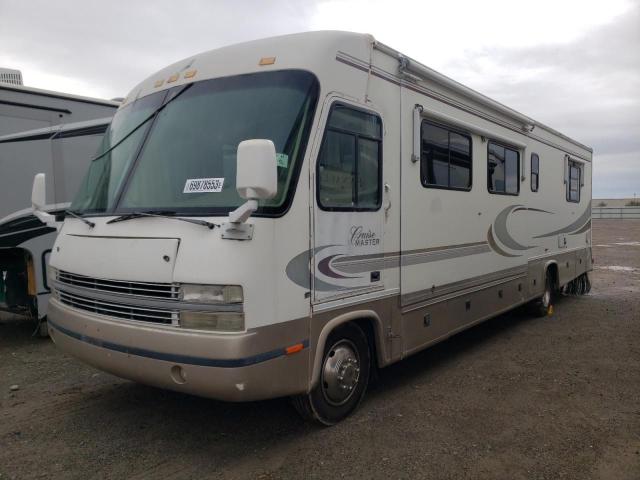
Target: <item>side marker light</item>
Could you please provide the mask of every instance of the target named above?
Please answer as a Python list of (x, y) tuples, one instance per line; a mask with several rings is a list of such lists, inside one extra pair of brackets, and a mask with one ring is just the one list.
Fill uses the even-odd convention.
[(263, 66), (270, 65), (274, 64), (276, 60), (276, 57), (262, 57), (259, 62), (259, 66)]
[(285, 349), (287, 355), (291, 355), (301, 351), (305, 348), (304, 347), (303, 343), (299, 343), (294, 345), (290, 346)]

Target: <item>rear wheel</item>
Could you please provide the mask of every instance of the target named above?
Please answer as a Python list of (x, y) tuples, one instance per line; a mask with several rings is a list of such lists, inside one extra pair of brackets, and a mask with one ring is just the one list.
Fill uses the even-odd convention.
[(330, 334), (326, 342), (318, 385), (308, 394), (298, 396), (293, 398), (293, 403), (296, 409), (305, 419), (314, 421), (327, 426), (333, 425), (346, 417), (356, 409), (365, 394), (369, 378), (371, 359), (370, 351), (366, 335), (356, 324), (347, 324), (340, 327)]
[(534, 305), (536, 314), (541, 317), (549, 315), (552, 308), (552, 304), (554, 299), (554, 292), (555, 288), (553, 279), (548, 270), (545, 275), (545, 289), (542, 296), (536, 300)]
[(587, 273), (585, 272), (570, 282), (565, 285), (563, 292), (567, 295), (584, 295), (590, 292), (591, 288), (591, 283)]

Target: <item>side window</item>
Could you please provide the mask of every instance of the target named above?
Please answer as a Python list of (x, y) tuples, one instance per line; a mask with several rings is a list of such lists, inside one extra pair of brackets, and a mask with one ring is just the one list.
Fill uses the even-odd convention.
[(501, 145), (489, 140), (488, 149), (488, 189), (490, 193), (518, 195), (520, 184), (519, 180), (520, 162), (520, 155), (518, 151)]
[(531, 191), (536, 193), (539, 189), (539, 156), (535, 153), (531, 153)]
[(439, 188), (463, 190), (470, 190), (472, 183), (471, 137), (428, 122), (424, 120), (421, 125), (421, 181), (423, 186), (430, 188)]
[(334, 104), (330, 113), (318, 160), (317, 183), (317, 200), (320, 207), (325, 210), (348, 211), (357, 211), (378, 210), (381, 204), (382, 154), (382, 126), (380, 118), (376, 115), (338, 104)]
[(569, 160), (568, 167), (567, 197), (567, 201), (579, 203), (580, 201), (581, 175), (581, 169), (579, 164), (575, 162)]

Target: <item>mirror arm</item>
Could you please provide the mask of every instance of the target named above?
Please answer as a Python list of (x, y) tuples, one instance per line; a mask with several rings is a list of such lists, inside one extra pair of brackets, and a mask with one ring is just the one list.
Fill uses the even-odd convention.
[(57, 222), (55, 216), (41, 210), (34, 208), (33, 213), (38, 219), (48, 227), (53, 228), (59, 230), (61, 226), (61, 222)]
[(229, 213), (229, 223), (244, 223), (258, 208), (258, 201), (255, 199), (249, 199), (243, 204), (239, 207)]

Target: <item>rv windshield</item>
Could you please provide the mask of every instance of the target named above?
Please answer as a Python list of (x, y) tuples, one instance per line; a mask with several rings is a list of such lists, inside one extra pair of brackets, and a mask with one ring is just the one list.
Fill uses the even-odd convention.
[[(236, 152), (238, 144), (243, 140), (259, 138), (272, 140), (276, 146), (278, 170), (278, 193), (273, 199), (261, 201), (257, 215), (276, 215), (286, 211), (293, 195), (318, 96), (318, 82), (312, 74), (304, 71), (291, 70), (244, 75), (201, 81), (184, 90), (180, 87), (146, 96), (118, 110), (105, 136), (97, 157), (92, 163), (71, 209), (81, 214), (113, 214), (139, 211), (158, 210), (197, 215), (225, 214), (245, 202), (236, 192)], [(134, 132), (129, 133), (149, 116), (153, 117)], [(167, 104), (156, 116), (151, 115), (162, 104)]]

